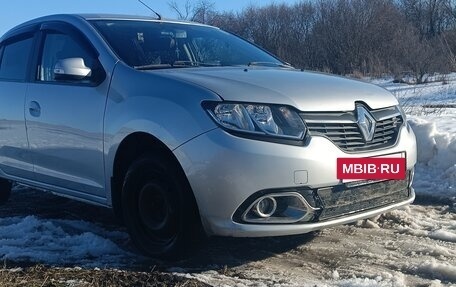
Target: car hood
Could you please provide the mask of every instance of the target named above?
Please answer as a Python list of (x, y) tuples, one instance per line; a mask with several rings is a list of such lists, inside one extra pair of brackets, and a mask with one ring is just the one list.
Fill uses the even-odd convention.
[(292, 105), (302, 111), (346, 111), (355, 109), (355, 102), (363, 102), (373, 109), (397, 105), (397, 99), (389, 92), (375, 85), (355, 80), (313, 72), (290, 69), (253, 67), (246, 68), (238, 67), (217, 67), (215, 68), (188, 68), (154, 71), (166, 76), (195, 84), (211, 90), (227, 101), (235, 101)]

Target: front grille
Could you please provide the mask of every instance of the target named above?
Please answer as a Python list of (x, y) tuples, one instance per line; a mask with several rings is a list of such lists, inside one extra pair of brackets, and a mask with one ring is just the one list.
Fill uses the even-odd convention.
[(310, 136), (323, 136), (328, 138), (342, 150), (348, 152), (359, 152), (380, 149), (389, 147), (395, 144), (397, 140), (400, 128), (403, 123), (402, 117), (396, 107), (377, 110), (370, 111), (376, 122), (374, 135), (371, 141), (365, 140), (357, 123), (355, 112), (337, 113), (304, 113), (300, 115), (306, 122)]

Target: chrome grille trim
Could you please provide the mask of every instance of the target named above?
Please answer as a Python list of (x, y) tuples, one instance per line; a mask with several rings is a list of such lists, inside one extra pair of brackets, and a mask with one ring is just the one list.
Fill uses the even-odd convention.
[(354, 111), (344, 112), (312, 113), (300, 113), (301, 117), (306, 123), (308, 130), (309, 136), (323, 136), (329, 139), (341, 149), (346, 152), (361, 152), (379, 149), (387, 148), (396, 144), (398, 137), (400, 128), (404, 122), (399, 110), (395, 107), (383, 108), (385, 109), (369, 110), (376, 121), (375, 132), (372, 140), (366, 142), (357, 123), (356, 115)]

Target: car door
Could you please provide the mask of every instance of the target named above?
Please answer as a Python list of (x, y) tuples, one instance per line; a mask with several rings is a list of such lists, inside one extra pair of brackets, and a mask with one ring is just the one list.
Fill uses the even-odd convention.
[[(101, 201), (105, 196), (104, 189), (103, 138), (103, 118), (109, 82), (105, 78), (103, 69), (98, 59), (98, 53), (83, 34), (69, 24), (59, 23), (48, 23), (41, 26), (41, 36), (40, 53), (37, 59), (36, 74), (27, 91), (25, 104), (26, 108), (25, 114), (27, 130), (31, 154), (33, 158), (35, 175), (38, 182), (53, 190), (93, 201)], [(74, 66), (68, 67), (68, 63), (81, 65), (90, 69), (90, 73), (85, 77), (63, 74), (64, 70), (80, 70), (81, 66)]]
[(30, 63), (32, 56), (34, 41), (34, 33), (33, 29), (21, 29), (26, 31), (22, 31), (4, 40), (0, 45), (0, 169), (3, 176), (12, 177), (18, 180), (24, 179), (33, 180), (33, 166), (32, 159), (30, 155), (26, 132), (24, 114), (24, 107)]

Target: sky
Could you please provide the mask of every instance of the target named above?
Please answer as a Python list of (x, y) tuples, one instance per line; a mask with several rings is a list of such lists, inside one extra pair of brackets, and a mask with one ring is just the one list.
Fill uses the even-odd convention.
[[(136, 0), (2, 0), (0, 15), (0, 35), (2, 35), (10, 29), (19, 24), (38, 17), (52, 14), (67, 13), (109, 13), (139, 15), (151, 15), (151, 12)], [(272, 3), (293, 3), (299, 0), (212, 0), (215, 4), (215, 9), (219, 11), (239, 11), (251, 4), (258, 6), (262, 6)], [(161, 14), (166, 18), (176, 18), (176, 16), (169, 7), (169, 0), (142, 0), (148, 5)], [(175, 0), (182, 7), (186, 0)]]

